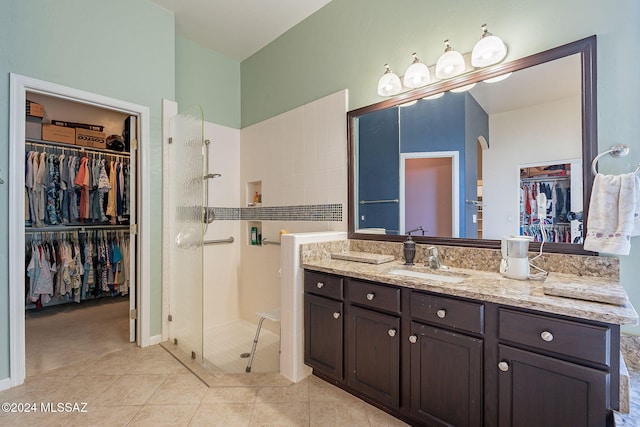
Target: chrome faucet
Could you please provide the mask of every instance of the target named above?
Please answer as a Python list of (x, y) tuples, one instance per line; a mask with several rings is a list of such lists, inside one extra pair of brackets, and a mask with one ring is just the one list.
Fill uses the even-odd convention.
[(430, 246), (426, 249), (429, 251), (429, 257), (428, 255), (426, 266), (432, 269), (440, 269), (442, 265), (441, 261), (439, 258), (438, 254), (438, 250), (435, 246)]
[(425, 231), (423, 227), (424, 226), (418, 226), (418, 227), (411, 230), (406, 231), (407, 235), (410, 236), (412, 232), (421, 231), (423, 236), (425, 235)]

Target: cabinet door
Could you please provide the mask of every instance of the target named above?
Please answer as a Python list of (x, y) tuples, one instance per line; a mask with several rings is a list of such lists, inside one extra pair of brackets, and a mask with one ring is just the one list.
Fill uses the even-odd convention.
[(411, 416), (429, 426), (445, 426), (454, 425), (458, 427), (482, 425), (483, 385), (483, 340), (412, 322), (410, 341), (411, 367)]
[(499, 426), (531, 427), (548, 426), (578, 426), (599, 427), (607, 425), (607, 409), (609, 400), (606, 394), (609, 380), (609, 373), (499, 344)]
[(353, 306), (349, 306), (347, 339), (348, 343), (348, 384), (355, 389), (383, 404), (391, 408), (399, 408), (399, 367), (400, 337), (399, 333), (400, 321), (399, 317), (387, 315)]
[(305, 335), (304, 339), (305, 351), (304, 355), (306, 364), (326, 375), (339, 380), (343, 380), (343, 303), (313, 295), (305, 294)]

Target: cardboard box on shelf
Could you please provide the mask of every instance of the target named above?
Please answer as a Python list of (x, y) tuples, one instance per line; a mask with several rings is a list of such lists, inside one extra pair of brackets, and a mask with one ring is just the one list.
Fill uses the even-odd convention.
[(36, 103), (29, 100), (26, 100), (26, 114), (27, 116), (31, 116), (43, 118), (44, 116), (44, 106), (41, 104)]
[(75, 144), (75, 139), (76, 133), (74, 128), (65, 127), (48, 124), (42, 124), (42, 140), (54, 142), (58, 142), (70, 144)]
[(75, 128), (75, 144), (93, 148), (102, 149), (106, 149), (106, 135), (104, 132), (100, 132), (81, 128)]
[(26, 116), (25, 129), (25, 137), (31, 139), (42, 140), (42, 118), (30, 116)]

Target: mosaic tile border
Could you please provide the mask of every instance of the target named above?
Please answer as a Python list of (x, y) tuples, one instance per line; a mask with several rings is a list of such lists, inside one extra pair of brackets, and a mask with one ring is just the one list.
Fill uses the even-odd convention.
[(319, 204), (315, 205), (299, 205), (285, 206), (234, 208), (227, 208), (215, 207), (211, 208), (215, 215), (215, 220), (259, 220), (264, 221), (268, 220), (281, 221), (318, 221), (341, 222), (343, 217), (343, 208), (342, 204)]

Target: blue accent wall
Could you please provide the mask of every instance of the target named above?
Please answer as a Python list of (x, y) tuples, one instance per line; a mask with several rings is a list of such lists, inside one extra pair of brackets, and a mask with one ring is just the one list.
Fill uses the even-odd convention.
[[(359, 130), (358, 137), (359, 141), (358, 164), (359, 177), (358, 188), (358, 201), (398, 199), (399, 195), (399, 135), (398, 108), (391, 108), (370, 113), (361, 117), (358, 122)], [(358, 228), (385, 228), (388, 234), (397, 234), (399, 229), (399, 203), (385, 203), (357, 204), (358, 214)]]
[[(488, 115), (469, 93), (455, 93), (447, 92), (443, 97), (432, 100), (420, 100), (412, 106), (382, 110), (370, 113), (360, 118), (358, 123), (359, 147), (359, 200), (395, 199), (399, 197), (399, 171), (400, 153), (454, 151), (459, 152), (459, 195), (460, 237), (477, 238), (477, 223), (473, 223), (473, 216), (477, 211), (473, 205), (464, 202), (468, 199), (475, 200), (477, 196), (477, 138), (481, 135), (488, 139)], [(395, 202), (365, 205), (358, 205), (358, 228), (381, 227), (386, 228), (389, 234), (397, 234), (399, 227), (399, 206)]]
[[(478, 144), (478, 137), (482, 136), (489, 142), (489, 123), (487, 114), (468, 91), (465, 95), (465, 151), (464, 155), (465, 161), (465, 175), (469, 178), (464, 181), (466, 197), (461, 201), (468, 200), (477, 200), (478, 152), (481, 149)], [(465, 223), (466, 238), (477, 238), (478, 224), (473, 221), (473, 215), (478, 213), (477, 207), (471, 204), (463, 203), (462, 208), (465, 216), (461, 216), (461, 222)]]
[(468, 164), (466, 136), (466, 101), (467, 93), (454, 93), (448, 92), (440, 98), (429, 100), (419, 100), (415, 105), (401, 109), (400, 124), (400, 144), (402, 153), (417, 152), (458, 151), (460, 172), (459, 181), (459, 205), (460, 227), (459, 232), (461, 237), (467, 236), (467, 222), (465, 218), (465, 201), (469, 186), (467, 181), (473, 181), (475, 186), (475, 162), (472, 169)]

